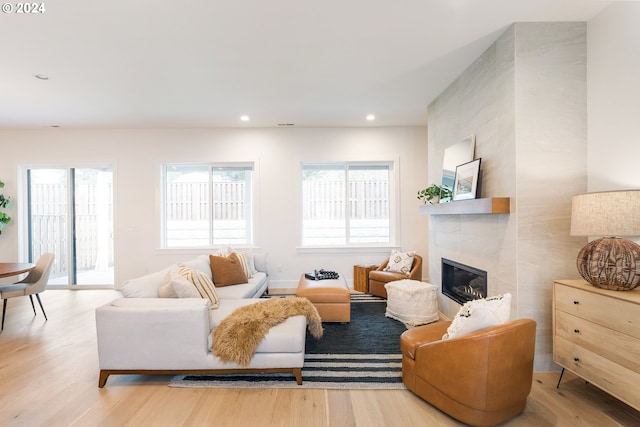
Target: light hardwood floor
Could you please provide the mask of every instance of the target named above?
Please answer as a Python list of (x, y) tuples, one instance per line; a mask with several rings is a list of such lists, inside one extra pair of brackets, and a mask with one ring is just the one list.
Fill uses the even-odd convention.
[[(4, 331), (0, 336), (0, 426), (306, 426), (331, 427), (354, 426), (456, 426), (460, 424), (405, 390), (365, 391), (273, 389), (257, 390), (230, 389), (226, 390), (168, 388), (168, 376), (112, 376), (104, 389), (99, 389), (94, 314), (94, 308), (119, 296), (115, 291), (91, 290), (79, 291), (51, 290), (43, 293), (41, 298), (50, 321), (45, 323), (41, 311), (34, 317), (27, 297), (10, 299)], [(512, 426), (640, 426), (640, 413), (572, 375), (566, 374), (559, 390), (555, 387), (559, 374), (555, 373), (535, 373), (533, 387), (525, 412), (504, 425)]]

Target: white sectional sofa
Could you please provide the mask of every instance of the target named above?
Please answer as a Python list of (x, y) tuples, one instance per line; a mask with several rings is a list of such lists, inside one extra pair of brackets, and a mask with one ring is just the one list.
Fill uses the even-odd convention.
[[(232, 362), (224, 363), (210, 351), (210, 335), (214, 328), (226, 317), (238, 307), (256, 303), (268, 286), (268, 271), (266, 260), (257, 255), (254, 259), (256, 272), (246, 283), (227, 286), (215, 289), (219, 299), (219, 307), (213, 308), (210, 299), (165, 297), (167, 293), (167, 278), (177, 269), (176, 265), (125, 283), (121, 290), (124, 296), (96, 309), (96, 321), (100, 376), (98, 387), (103, 387), (111, 374), (156, 374), (205, 373), (209, 374), (263, 372), (292, 372), (298, 384), (302, 383), (301, 371), (304, 361), (307, 320), (303, 315), (290, 317), (282, 323), (271, 328), (259, 346), (248, 366), (241, 366)], [(210, 261), (207, 254), (181, 264), (206, 273)]]
[[(120, 289), (124, 297), (132, 298), (140, 298), (142, 297), (153, 298), (163, 297), (163, 288), (167, 287), (168, 277), (171, 273), (177, 271), (179, 265), (187, 266), (207, 274), (210, 279), (212, 278), (209, 255), (200, 255), (190, 260), (169, 266), (157, 272), (151, 273), (144, 276), (126, 281)], [(216, 287), (216, 291), (220, 299), (233, 299), (258, 298), (268, 290), (268, 267), (267, 254), (261, 253), (249, 254), (253, 267), (253, 276), (249, 278), (247, 283), (221, 287)]]

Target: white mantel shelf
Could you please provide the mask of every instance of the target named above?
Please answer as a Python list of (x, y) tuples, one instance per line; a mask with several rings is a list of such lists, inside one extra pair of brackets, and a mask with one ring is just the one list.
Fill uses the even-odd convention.
[(423, 205), (419, 207), (419, 214), (424, 215), (450, 215), (473, 214), (510, 214), (510, 197), (497, 197), (495, 198), (486, 198), (465, 200), (455, 201), (430, 205)]

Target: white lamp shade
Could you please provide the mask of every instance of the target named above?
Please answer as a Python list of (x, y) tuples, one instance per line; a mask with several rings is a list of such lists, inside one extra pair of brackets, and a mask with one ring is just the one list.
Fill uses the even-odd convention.
[(623, 190), (616, 191), (589, 193), (573, 196), (572, 201), (572, 210), (570, 236), (640, 236), (640, 190)]

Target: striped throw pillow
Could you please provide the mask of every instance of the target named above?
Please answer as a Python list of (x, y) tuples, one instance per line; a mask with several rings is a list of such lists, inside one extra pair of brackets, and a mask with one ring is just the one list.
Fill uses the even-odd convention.
[(193, 283), (193, 284), (202, 298), (208, 298), (211, 303), (211, 308), (219, 308), (219, 299), (216, 293), (214, 284), (207, 275), (195, 269), (190, 268), (180, 264), (179, 270), (179, 274), (186, 279)]
[(252, 277), (253, 276), (253, 272), (250, 266), (247, 253), (243, 251), (239, 252), (235, 252), (238, 259), (239, 260), (243, 270), (248, 279)]

